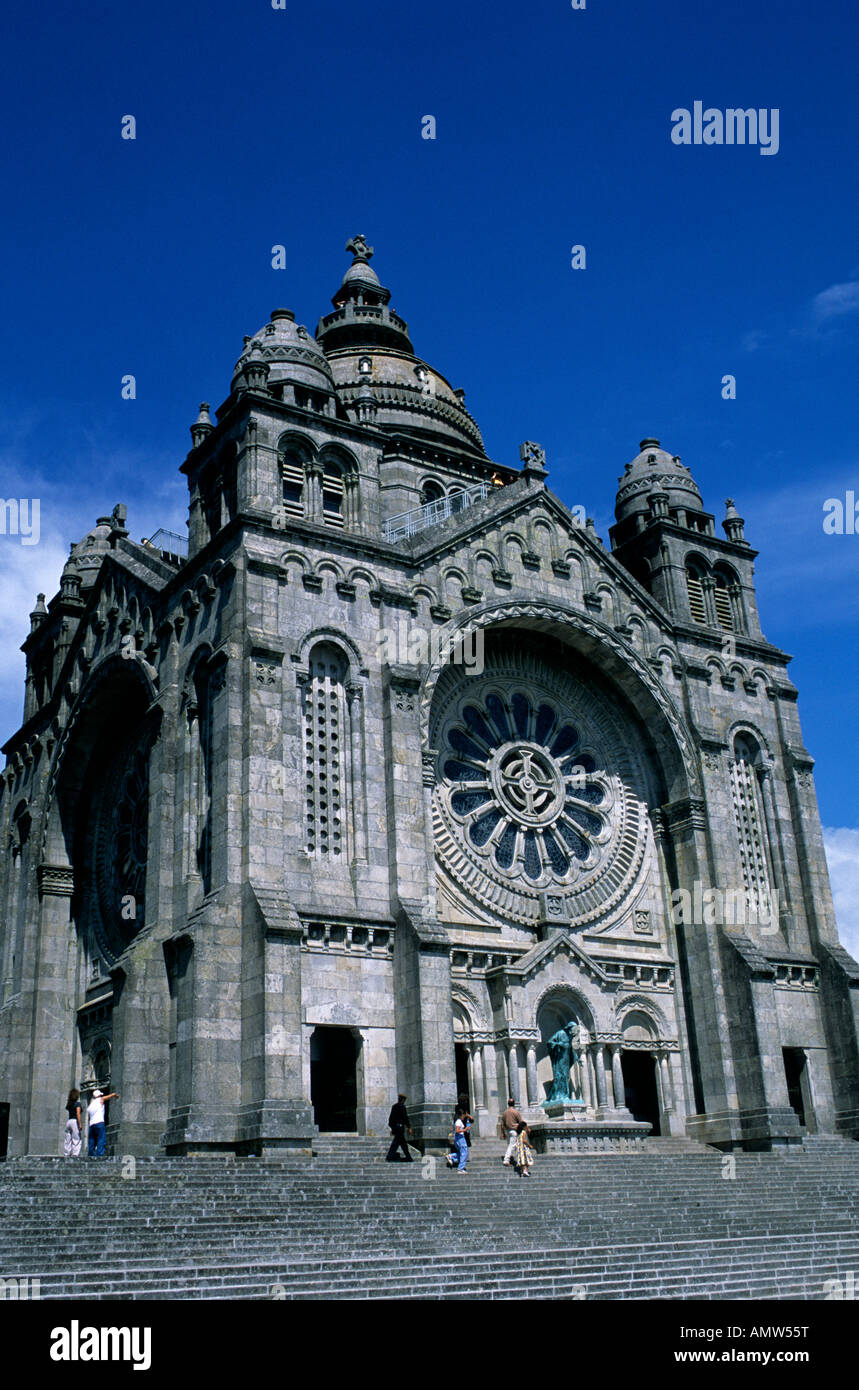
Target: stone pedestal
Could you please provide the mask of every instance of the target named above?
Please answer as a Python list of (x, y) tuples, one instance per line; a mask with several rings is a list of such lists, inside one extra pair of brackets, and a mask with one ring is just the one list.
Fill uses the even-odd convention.
[(583, 1103), (555, 1103), (542, 1107), (545, 1117), (529, 1121), (531, 1136), (538, 1153), (548, 1154), (557, 1153), (629, 1152), (642, 1149), (644, 1140), (651, 1132), (651, 1125), (619, 1114), (617, 1118), (598, 1118), (587, 1114)]

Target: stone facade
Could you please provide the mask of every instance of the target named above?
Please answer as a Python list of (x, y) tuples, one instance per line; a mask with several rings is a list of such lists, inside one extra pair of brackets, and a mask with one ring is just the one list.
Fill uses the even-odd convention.
[[(770, 1147), (811, 1132), (859, 1134), (858, 967), (838, 943), (812, 776), (785, 654), (764, 639), (756, 609), (752, 551), (732, 502), (719, 535), (684, 464), (648, 439), (621, 478), (610, 549), (547, 488), (543, 451), (527, 443), (516, 470), (489, 460), (462, 393), (418, 357), (360, 238), (352, 240), (353, 262), (314, 338), (284, 309), (246, 343), (216, 421), (201, 407), (183, 467), (190, 493), (188, 545), (163, 535), (135, 544), (120, 505), (73, 548), (57, 596), (31, 613), (23, 726), (6, 744), (0, 815), (0, 1103), (9, 1104), (9, 1154), (58, 1152), (64, 1091), (107, 1082), (121, 1094), (108, 1119), (115, 1152), (307, 1153), (317, 1128), (382, 1134), (395, 1092), (405, 1090), (418, 1139), (444, 1139), (457, 1093), (467, 1087), (480, 1132), (492, 1134), (509, 1092), (557, 1147), (635, 1146), (643, 1125), (725, 1146)], [(569, 1022), (579, 1025), (560, 1115), (544, 1104), (554, 1073), (546, 1042)]]

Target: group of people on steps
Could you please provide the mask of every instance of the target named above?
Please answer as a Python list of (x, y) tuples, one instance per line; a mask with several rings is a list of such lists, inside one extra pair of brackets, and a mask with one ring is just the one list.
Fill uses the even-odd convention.
[[(534, 1146), (530, 1143), (528, 1127), (515, 1105), (515, 1099), (509, 1096), (506, 1108), (500, 1118), (500, 1127), (507, 1140), (507, 1147), (503, 1161), (504, 1166), (513, 1167), (520, 1177), (530, 1177), (530, 1168), (533, 1164)], [(466, 1173), (473, 1120), (468, 1108), (468, 1096), (463, 1094), (459, 1096), (453, 1119), (453, 1127), (449, 1137), (450, 1149), (446, 1160), (449, 1168), (455, 1168), (460, 1175)], [(406, 1107), (407, 1095), (400, 1093), (390, 1112), (388, 1124), (392, 1135), (392, 1141), (385, 1160), (391, 1162), (400, 1160), (398, 1150), (402, 1150), (404, 1162), (414, 1161), (405, 1134), (412, 1134)]]

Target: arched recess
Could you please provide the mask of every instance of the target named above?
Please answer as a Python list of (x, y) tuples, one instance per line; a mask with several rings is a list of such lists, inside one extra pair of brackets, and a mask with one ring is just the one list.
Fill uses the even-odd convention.
[(149, 759), (159, 729), (160, 710), (151, 708), (154, 685), (140, 662), (112, 656), (95, 668), (80, 694), (57, 749), (49, 789), (43, 839), (43, 863), (53, 866), (69, 865), (73, 874), (72, 913), (86, 958), (110, 967), (145, 925), (150, 808), (149, 797)]
[(572, 1024), (578, 1025), (578, 1034), (573, 1038), (574, 1059), (569, 1075), (570, 1097), (585, 1107), (591, 1100), (590, 1078), (587, 1074), (587, 1059), (585, 1049), (594, 1028), (594, 1016), (590, 1005), (580, 991), (570, 986), (556, 985), (550, 987), (541, 994), (536, 1011), (536, 1024), (541, 1038), (536, 1051), (537, 1077), (537, 1103), (543, 1103), (551, 1093), (555, 1070), (547, 1043)]
[[(123, 1101), (130, 1127), (123, 1142), (157, 1146), (157, 1135), (166, 1115), (167, 1096), (145, 1096), (146, 1078), (154, 1066), (167, 1074), (166, 1034), (160, 1025), (159, 989), (166, 990), (162, 966), (134, 949), (139, 935), (155, 922), (160, 863), (148, 850), (165, 811), (149, 797), (150, 763), (159, 757), (160, 708), (154, 705), (155, 687), (142, 661), (113, 655), (94, 668), (59, 735), (46, 795), (38, 878), (40, 959), (55, 962), (54, 971), (40, 972), (34, 982), (35, 1005), (31, 1052), (31, 1084), (35, 1099), (48, 1088), (54, 1092), (79, 1073), (80, 1057), (96, 1035), (112, 1046), (113, 1082), (131, 1098)], [(30, 1117), (30, 1148), (40, 1142), (37, 1102)], [(50, 1004), (49, 1000), (63, 1001), (62, 1020)], [(131, 983), (124, 992), (116, 985), (120, 974)], [(136, 1105), (144, 1114), (139, 1124), (133, 1112)]]

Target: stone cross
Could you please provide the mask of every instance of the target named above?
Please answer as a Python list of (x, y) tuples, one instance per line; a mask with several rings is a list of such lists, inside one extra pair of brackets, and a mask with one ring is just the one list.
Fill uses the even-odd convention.
[(354, 263), (359, 262), (369, 262), (374, 253), (374, 248), (368, 245), (364, 236), (358, 235), (348, 241), (345, 248), (347, 252), (352, 252), (354, 257)]

